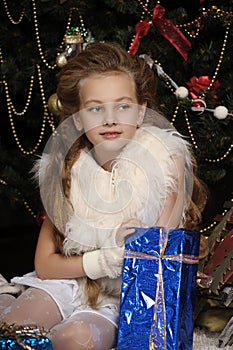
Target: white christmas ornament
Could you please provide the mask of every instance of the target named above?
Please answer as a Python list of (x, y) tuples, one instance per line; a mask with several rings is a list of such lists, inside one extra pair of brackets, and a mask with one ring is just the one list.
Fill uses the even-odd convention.
[(189, 93), (188, 89), (185, 87), (181, 86), (177, 88), (175, 92), (175, 94), (178, 98), (183, 99), (187, 98)]
[(228, 109), (224, 106), (219, 106), (215, 108), (213, 112), (214, 115), (217, 119), (221, 120), (226, 118), (228, 114)]

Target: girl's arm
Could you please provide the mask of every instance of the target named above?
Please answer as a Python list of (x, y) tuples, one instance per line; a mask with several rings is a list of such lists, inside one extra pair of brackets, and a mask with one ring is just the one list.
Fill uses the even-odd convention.
[(56, 246), (53, 234), (53, 225), (49, 219), (50, 218), (46, 218), (43, 223), (40, 232), (36, 249), (35, 258), (35, 270), (39, 278), (44, 279), (74, 278), (82, 277), (86, 275), (83, 268), (82, 256), (75, 256), (67, 257), (57, 252)]

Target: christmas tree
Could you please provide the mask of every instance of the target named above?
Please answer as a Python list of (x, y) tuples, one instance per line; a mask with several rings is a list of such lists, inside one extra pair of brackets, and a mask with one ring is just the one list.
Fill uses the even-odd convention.
[[(221, 246), (227, 245), (232, 227), (231, 211), (217, 219), (215, 214), (224, 214), (232, 207), (233, 135), (233, 63), (232, 59), (233, 45), (233, 0), (179, 0), (175, 1), (163, 0), (158, 1), (146, 0), (24, 0), (3, 0), (0, 4), (0, 59), (1, 63), (0, 82), (0, 131), (0, 209), (3, 214), (12, 210), (15, 220), (11, 225), (16, 225), (18, 221), (23, 220), (28, 224), (37, 223), (41, 208), (38, 190), (31, 179), (30, 170), (37, 156), (41, 155), (48, 139), (59, 123), (59, 102), (56, 97), (57, 74), (71, 56), (80, 52), (91, 41), (109, 41), (118, 43), (133, 55), (141, 55), (150, 65), (158, 79), (157, 102), (158, 107), (177, 129), (190, 141), (198, 162), (199, 176), (208, 185), (210, 192), (209, 200), (200, 231), (208, 236), (209, 248), (202, 261), (202, 272), (210, 269), (209, 265), (217, 267), (214, 271), (215, 281), (214, 288), (205, 291), (217, 299), (216, 295), (225, 295), (224, 284), (232, 280), (232, 253), (227, 258)], [(206, 303), (205, 296), (199, 300), (198, 315)], [(68, 39), (76, 36), (75, 47)]]
[(1, 120), (0, 157), (1, 161), (0, 176), (0, 190), (2, 201), (7, 198), (13, 208), (21, 205), (25, 206), (30, 217), (35, 220), (40, 209), (39, 195), (30, 177), (30, 170), (36, 157), (42, 153), (47, 140), (60, 121), (56, 97), (57, 74), (70, 53), (67, 49), (66, 34), (70, 35), (76, 29), (81, 37), (81, 50), (92, 40), (117, 42), (134, 55), (141, 55), (148, 61), (158, 78), (157, 104), (161, 110), (180, 132), (187, 136), (193, 147), (199, 166), (199, 175), (210, 188), (210, 214), (205, 216), (204, 225), (213, 220), (217, 210), (221, 210), (224, 202), (232, 198), (232, 185), (231, 176), (233, 165), (232, 148), (233, 130), (232, 126), (233, 96), (233, 64), (231, 58), (233, 47), (233, 1), (211, 1), (197, 0), (190, 3), (186, 1), (147, 1), (133, 0), (128, 1), (106, 0), (99, 1), (59, 0), (37, 0), (11, 1), (3, 0), (0, 5), (1, 30), (0, 34), (1, 84)]

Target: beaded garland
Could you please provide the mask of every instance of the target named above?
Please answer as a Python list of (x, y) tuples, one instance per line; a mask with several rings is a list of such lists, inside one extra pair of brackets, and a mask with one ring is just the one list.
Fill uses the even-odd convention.
[[(26, 99), (25, 106), (21, 111), (17, 111), (12, 101), (7, 82), (4, 76), (2, 81), (6, 96), (6, 100), (11, 127), (14, 138), (19, 149), (24, 155), (29, 156), (35, 153), (42, 142), (44, 135), (46, 123), (49, 124), (53, 132), (55, 131), (54, 121), (48, 110), (44, 87), (42, 78), (40, 65), (37, 65), (37, 73), (43, 107), (43, 118), (41, 124), (41, 128), (38, 139), (34, 146), (31, 150), (26, 150), (20, 142), (15, 126), (13, 116), (15, 115), (20, 117), (26, 114), (31, 101), (32, 91), (35, 84), (36, 75), (32, 75), (29, 82), (28, 95)], [(233, 12), (231, 11), (224, 11), (216, 6), (212, 6), (208, 9), (202, 8), (202, 14), (192, 21), (181, 24), (176, 24), (176, 27), (185, 31), (187, 35), (193, 38), (197, 37), (201, 28), (201, 22), (203, 18), (209, 16), (222, 19), (226, 25), (226, 30), (221, 51), (217, 65), (209, 86), (206, 91), (202, 93), (201, 98), (205, 98), (206, 92), (210, 90), (217, 76), (219, 70), (222, 63), (229, 34), (230, 24), (232, 20)], [(37, 45), (40, 57), (43, 64), (49, 69), (54, 70), (56, 67), (56, 63), (52, 64), (47, 61), (41, 44), (36, 2), (35, 0), (32, 0), (32, 4), (33, 20)], [(13, 25), (17, 25), (21, 22), (25, 15), (25, 9), (23, 8), (17, 19), (12, 16), (7, 0), (3, 0), (3, 4), (8, 18)], [(151, 16), (151, 13), (148, 8), (149, 0), (144, 1), (140, 0), (136, 0), (142, 8), (141, 21), (147, 16)], [(192, 143), (195, 149), (199, 149), (192, 131), (192, 127), (188, 118), (187, 111), (185, 111), (184, 116)], [(226, 152), (222, 156), (215, 159), (205, 159), (210, 163), (217, 163), (223, 161), (229, 154), (232, 150), (233, 144), (231, 144)], [(79, 12), (78, 8), (71, 8), (67, 23), (65, 32), (67, 32), (70, 28), (73, 13)], [(172, 123), (174, 123), (179, 110), (179, 104), (177, 104), (172, 119)], [(81, 15), (79, 14), (81, 29), (85, 34), (85, 26)], [(3, 56), (0, 49), (0, 63), (4, 62)], [(61, 49), (65, 39), (65, 33), (62, 42), (59, 46), (59, 49)]]
[[(203, 13), (196, 19), (190, 22), (184, 24), (176, 25), (177, 28), (181, 28), (185, 29), (188, 34), (194, 39), (198, 34), (200, 29), (200, 25), (202, 18), (211, 15), (215, 18), (225, 17), (230, 20), (233, 15), (233, 12), (227, 12), (218, 8), (217, 6), (213, 6), (206, 11), (203, 7)], [(223, 60), (228, 38), (229, 35), (230, 23), (228, 22), (226, 29), (221, 51), (219, 57), (218, 63), (217, 63), (215, 71), (209, 85), (202, 93), (199, 97), (200, 99), (204, 100), (207, 93), (212, 87), (215, 82), (221, 66)], [(190, 122), (189, 123), (188, 115), (186, 110), (184, 110), (184, 116), (188, 131), (193, 146), (197, 151), (199, 148), (195, 139)], [(211, 158), (205, 158), (205, 161), (212, 163), (217, 163), (223, 161), (230, 153), (233, 148), (233, 142), (223, 155), (217, 158), (209, 159)], [(137, 1), (143, 9), (141, 20), (142, 21), (146, 14), (151, 17), (151, 13), (148, 9), (149, 0), (146, 0), (145, 4), (140, 0)], [(172, 118), (171, 123), (174, 124), (180, 107), (180, 103), (179, 101), (176, 107)], [(189, 32), (187, 28), (192, 26), (195, 25), (198, 30), (195, 35)], [(174, 87), (171, 83), (171, 79), (166, 79), (165, 82), (168, 87), (174, 92)], [(159, 66), (161, 64), (156, 60), (154, 60), (154, 64)], [(135, 35), (133, 36), (130, 46), (132, 45)], [(157, 4), (161, 3), (158, 0)]]

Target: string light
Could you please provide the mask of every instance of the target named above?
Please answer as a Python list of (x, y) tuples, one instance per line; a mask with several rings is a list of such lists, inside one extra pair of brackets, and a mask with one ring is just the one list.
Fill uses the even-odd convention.
[(86, 30), (82, 16), (80, 13), (78, 8), (77, 7), (74, 7), (70, 8), (70, 15), (67, 27), (67, 32), (70, 27), (70, 25), (72, 18), (72, 13), (73, 11), (78, 12), (79, 19), (82, 35), (86, 36), (87, 34), (87, 30)]
[(206, 159), (204, 160), (210, 163), (217, 163), (224, 160), (229, 154), (233, 148), (233, 142), (229, 147), (227, 151), (221, 156), (215, 159), (204, 158)]
[(189, 31), (185, 26), (184, 30), (186, 33), (187, 34), (188, 34), (190, 38), (194, 39), (197, 38), (200, 32), (200, 27), (201, 29), (200, 22), (197, 22), (196, 26), (195, 24), (196, 29), (194, 30), (196, 30), (194, 34), (193, 30), (191, 31)]
[[(199, 148), (196, 142), (193, 134), (191, 125), (189, 121), (187, 112), (185, 109), (184, 114), (184, 115), (188, 130), (191, 140), (192, 143), (196, 150), (199, 150)], [(231, 151), (233, 147), (233, 143), (232, 143), (226, 152), (221, 156), (215, 159), (205, 158), (205, 162), (206, 161), (210, 163), (217, 163), (224, 160), (229, 154)]]
[[(140, 17), (140, 21), (143, 21), (145, 17), (145, 14), (149, 14), (147, 15), (151, 16), (151, 14), (149, 10), (148, 9), (148, 5), (150, 0), (146, 0), (145, 5), (142, 1), (138, 0), (139, 4), (140, 4), (144, 11), (143, 10)], [(130, 52), (130, 49), (132, 45), (135, 38), (135, 33), (132, 38), (131, 42), (129, 46), (128, 53)]]
[[(19, 139), (16, 129), (14, 121), (13, 115), (24, 116), (27, 112), (30, 105), (35, 79), (34, 75), (31, 76), (30, 81), (28, 96), (27, 95), (25, 106), (22, 111), (17, 111), (11, 99), (9, 90), (7, 82), (4, 75), (3, 78), (2, 83), (5, 87), (6, 101), (10, 123), (12, 131), (13, 136), (15, 140), (16, 144), (21, 152), (25, 155), (31, 155), (35, 153), (39, 147), (42, 142), (45, 130), (46, 121), (48, 122), (52, 130), (52, 133), (55, 134), (56, 132), (55, 124), (53, 118), (53, 116), (49, 113), (47, 105), (47, 101), (44, 90), (41, 69), (37, 63), (38, 82), (39, 82), (40, 93), (43, 106), (43, 118), (40, 132), (38, 140), (33, 149), (29, 151), (24, 149)], [(58, 65), (50, 65), (47, 61), (43, 52), (40, 39), (38, 23), (37, 16), (37, 12), (35, 0), (32, 0), (33, 14), (35, 33), (38, 49), (42, 61), (48, 69), (53, 69)], [(71, 25), (72, 15), (74, 11), (79, 13), (79, 17), (80, 25), (82, 33), (87, 33), (82, 17), (77, 7), (70, 8), (69, 16), (62, 43), (59, 47), (61, 51), (65, 36)], [(12, 19), (8, 10), (7, 4), (5, 0), (4, 0), (4, 4), (8, 17)], [(2, 52), (0, 48), (0, 60), (2, 64), (4, 62)]]
[(33, 149), (30, 151), (25, 150), (21, 143), (20, 144), (19, 138), (17, 134), (11, 109), (9, 108), (9, 104), (8, 106), (8, 113), (13, 136), (18, 147), (21, 152), (25, 155), (30, 155), (34, 154), (37, 150), (42, 141), (45, 129), (45, 126), (47, 117), (46, 113), (44, 113), (41, 129), (38, 141), (37, 142)]
[(208, 91), (211, 89), (216, 79), (220, 68), (222, 63), (226, 47), (228, 37), (229, 33), (230, 24), (228, 24), (223, 41), (223, 43), (221, 51), (217, 65), (214, 73), (210, 83), (206, 90), (202, 93), (201, 98), (203, 98), (204, 99), (207, 92)]
[[(53, 70), (54, 69), (57, 67), (56, 63), (52, 65), (49, 64), (46, 59), (42, 49), (40, 38), (38, 23), (37, 16), (37, 12), (35, 0), (32, 0), (33, 15), (35, 31), (36, 38), (38, 50), (42, 61), (46, 66), (48, 68)], [(61, 46), (60, 44), (60, 49), (62, 48), (63, 42), (63, 40)]]
[[(185, 110), (183, 111), (185, 119), (187, 126), (188, 132), (193, 145), (196, 150), (198, 150), (198, 146), (195, 140), (192, 130), (191, 125), (188, 118), (187, 110)], [(171, 124), (173, 125), (177, 116), (180, 106), (178, 103), (173, 114), (172, 121), (171, 119)]]
[[(46, 97), (45, 96), (45, 92), (44, 92), (42, 76), (41, 70), (39, 65), (37, 63), (38, 78), (41, 95), (42, 102), (44, 109), (44, 119), (45, 117), (48, 121), (51, 127), (53, 134), (55, 131), (55, 125), (53, 121), (52, 116), (49, 114)], [(44, 129), (42, 134), (42, 129), (41, 131), (41, 135), (43, 135), (44, 133)], [(39, 138), (40, 144), (41, 142)], [(51, 118), (49, 117), (51, 116)]]
[(138, 0), (138, 2), (142, 8), (143, 8), (144, 12), (142, 12), (141, 19), (144, 19), (145, 12), (146, 13), (150, 16), (151, 16), (151, 14), (149, 10), (148, 9), (148, 5), (150, 0), (146, 0), (145, 4), (140, 0)]
[[(55, 125), (51, 115), (49, 114), (43, 84), (41, 70), (39, 65), (37, 65), (38, 79), (44, 112), (41, 128), (38, 140), (34, 148), (30, 151), (25, 150), (20, 141), (15, 127), (13, 115), (23, 116), (27, 111), (30, 104), (32, 93), (34, 80), (34, 76), (31, 76), (31, 80), (27, 99), (26, 104), (22, 112), (17, 112), (13, 104), (10, 96), (9, 91), (8, 85), (5, 79), (5, 76), (3, 76), (3, 80), (2, 82), (5, 88), (6, 99), (7, 109), (13, 136), (15, 140), (16, 144), (21, 152), (25, 155), (31, 155), (35, 153), (39, 147), (43, 139), (44, 134), (45, 130), (46, 121), (48, 121), (53, 133), (55, 133)], [(3, 63), (3, 58), (1, 48), (0, 51), (0, 62)]]
[(3, 80), (3, 83), (5, 87), (6, 99), (7, 104), (9, 109), (11, 109), (11, 110), (14, 114), (18, 116), (22, 116), (26, 114), (31, 100), (33, 88), (34, 82), (34, 75), (31, 76), (31, 77), (28, 95), (26, 101), (25, 106), (21, 112), (17, 112), (16, 109), (13, 104), (12, 100), (10, 96), (8, 85), (6, 80)]
[[(228, 38), (230, 25), (229, 23), (226, 28), (226, 32), (225, 33), (221, 50), (218, 62), (214, 73), (210, 83), (208, 87), (202, 93), (200, 96), (200, 99), (205, 99), (206, 94), (212, 87), (216, 79), (220, 69), (224, 56)], [(188, 118), (187, 110), (184, 110), (184, 115), (191, 141), (193, 145), (196, 150), (201, 150), (198, 146), (192, 131), (192, 128)], [(206, 161), (210, 163), (217, 163), (223, 161), (229, 154), (233, 148), (233, 143), (232, 143), (223, 155), (217, 158), (212, 158), (214, 159), (208, 158), (206, 156), (205, 161)], [(178, 104), (175, 109), (171, 122), (172, 124), (175, 122), (178, 112), (180, 106), (179, 105), (179, 101)], [(165, 82), (172, 92), (174, 93), (174, 88), (170, 82), (171, 79), (166, 79)], [(160, 65), (156, 59), (155, 61), (155, 65)]]
[[(228, 24), (226, 30), (221, 51), (217, 65), (214, 73), (210, 83), (206, 90), (204, 91), (203, 92), (200, 97), (201, 99), (205, 99), (206, 94), (212, 87), (216, 79), (223, 60), (227, 43), (229, 32), (230, 24)], [(221, 156), (215, 159), (205, 158), (205, 162), (206, 161), (210, 163), (217, 163), (224, 160), (229, 154), (231, 151), (233, 147), (233, 142), (229, 147), (227, 151)]]
[[(35, 33), (39, 54), (43, 63), (45, 64), (47, 68), (52, 70), (56, 68), (57, 66), (56, 61), (52, 65), (48, 63), (43, 52), (40, 37), (38, 22), (37, 15), (37, 11), (36, 4), (35, 0), (32, 0), (33, 14)], [(65, 36), (71, 25), (72, 17), (72, 13), (75, 11), (79, 13), (79, 17), (80, 25), (82, 29), (82, 31), (87, 33), (86, 29), (85, 28), (83, 19), (77, 7), (71, 7), (66, 27), (61, 44), (59, 46), (58, 51), (61, 52), (65, 41)]]
[[(176, 25), (177, 28), (183, 28), (190, 37), (195, 39), (198, 35), (200, 31), (201, 26), (200, 25), (202, 18), (207, 16), (212, 13), (216, 13), (218, 15), (215, 17), (222, 17), (224, 16), (230, 18), (233, 14), (233, 12), (226, 12), (217, 8), (216, 6), (211, 6), (213, 7), (207, 10), (203, 9), (203, 14), (194, 20), (190, 22), (183, 24)], [(210, 84), (205, 92), (200, 97), (204, 99), (206, 94), (212, 87), (215, 81), (221, 65), (222, 63), (225, 51), (230, 27), (230, 22), (227, 25), (225, 36), (223, 42), (222, 49), (219, 58), (219, 60), (212, 78)], [(187, 110), (184, 110), (184, 115), (187, 126), (188, 132), (192, 143), (195, 149), (199, 149), (193, 134), (191, 125), (188, 118)], [(227, 151), (220, 157), (215, 159), (204, 158), (208, 162), (216, 163), (225, 159), (229, 154), (233, 148), (233, 144), (231, 144)], [(152, 16), (148, 9), (148, 0), (145, 5), (142, 1), (138, 0), (138, 2), (144, 10), (142, 18), (146, 15)], [(180, 107), (179, 101), (174, 112), (171, 120), (171, 124), (174, 124), (178, 114)], [(218, 222), (215, 221), (206, 227), (199, 230), (202, 234), (212, 229)], [(172, 92), (174, 94), (174, 87), (167, 78), (165, 82)], [(196, 30), (195, 34), (187, 27), (195, 26)], [(155, 59), (155, 65), (160, 65), (160, 63)], [(228, 212), (225, 209), (222, 214), (224, 216)], [(130, 48), (134, 40), (135, 35), (134, 35), (131, 42)], [(233, 199), (230, 200), (233, 202)], [(140, 19), (143, 20), (143, 18)]]
[[(35, 213), (31, 208), (28, 203), (23, 197), (21, 193), (17, 190), (17, 194), (20, 198), (25, 207), (30, 214), (34, 219), (37, 219), (37, 215)], [(9, 186), (9, 184), (7, 182), (0, 178), (0, 184), (1, 184), (5, 186)]]
[[(176, 86), (176, 84), (163, 70), (160, 63), (156, 60), (155, 59), (154, 64), (156, 67), (158, 73), (158, 66), (162, 72), (161, 74), (157, 73), (165, 78), (165, 83), (168, 87), (174, 94)], [(192, 130), (191, 124), (189, 121), (187, 110), (183, 111), (188, 131), (191, 141), (192, 144), (195, 149), (200, 151), (200, 149), (198, 146), (193, 133)], [(231, 151), (233, 147), (233, 143), (232, 143), (227, 150), (223, 155), (215, 159), (205, 158), (205, 161), (212, 163), (216, 163), (222, 161), (228, 156)], [(172, 126), (175, 122), (181, 105), (179, 101), (172, 116), (171, 122)], [(220, 59), (216, 71), (218, 72), (220, 65)], [(212, 79), (211, 82), (212, 86), (214, 82)], [(224, 45), (223, 46), (225, 51), (225, 47), (226, 41)], [(221, 55), (223, 59), (222, 51)], [(204, 97), (202, 94), (202, 98), (204, 99)], [(217, 76), (217, 74), (214, 75)]]
[[(46, 122), (48, 122), (54, 134), (55, 132), (55, 125), (52, 116), (48, 113), (47, 103), (44, 91), (41, 70), (40, 66), (37, 65), (38, 78), (44, 113), (39, 138), (34, 148), (30, 151), (26, 151), (21, 144), (17, 135), (13, 119), (13, 115), (22, 116), (26, 114), (31, 101), (32, 92), (34, 85), (35, 79), (34, 75), (31, 76), (30, 81), (28, 95), (26, 101), (25, 106), (21, 112), (17, 111), (11, 99), (7, 82), (6, 83), (5, 77), (2, 82), (5, 88), (7, 107), (13, 135), (17, 145), (22, 153), (28, 155), (35, 153), (42, 141), (45, 129)], [(215, 5), (206, 11), (203, 8), (203, 14), (191, 22), (176, 25), (177, 28), (183, 28), (190, 37), (195, 38), (199, 33), (200, 29), (200, 25), (202, 18), (211, 14), (212, 14), (214, 18), (226, 17), (230, 18), (233, 14), (233, 12), (228, 12), (218, 9)], [(37, 14), (36, 1), (32, 0), (33, 15), (36, 40), (38, 49), (42, 62), (50, 69), (55, 69), (57, 65), (48, 63), (43, 52), (41, 42)], [(228, 23), (218, 63), (210, 84), (205, 92), (202, 93), (201, 98), (205, 98), (206, 93), (210, 90), (213, 85), (218, 73), (223, 60), (229, 33), (230, 24)], [(15, 25), (21, 22), (25, 14), (24, 8), (18, 20), (14, 20), (8, 8), (7, 1), (3, 0), (4, 7), (7, 15), (11, 23)], [(184, 115), (188, 130), (193, 146), (198, 149), (197, 143), (196, 143), (188, 117), (187, 111), (185, 109)], [(151, 12), (148, 9), (149, 0), (144, 1), (138, 0), (138, 2), (143, 9), (141, 16), (142, 21), (146, 15), (151, 16)], [(229, 154), (233, 148), (233, 144), (231, 144), (227, 151), (220, 157), (216, 159), (204, 159), (208, 162), (216, 163), (225, 159)], [(66, 27), (65, 32), (66, 33), (70, 27), (72, 19), (72, 11), (79, 11), (78, 8), (71, 8)], [(178, 102), (174, 112), (171, 123), (175, 122), (180, 106)], [(85, 29), (84, 23), (81, 15), (79, 13), (79, 16), (81, 27)], [(195, 34), (189, 29), (193, 26), (197, 27)], [(64, 43), (65, 33), (62, 40), (62, 42), (59, 47), (61, 51)], [(2, 63), (3, 61), (2, 56), (0, 51), (0, 57)], [(167, 80), (166, 83), (169, 87), (169, 83)], [(216, 223), (215, 221), (212, 225), (213, 227)], [(170, 86), (171, 90), (174, 92), (172, 87)], [(131, 43), (133, 42), (135, 35), (134, 36)], [(3, 180), (0, 179), (1, 184)]]
[(13, 18), (10, 13), (8, 7), (6, 0), (3, 0), (4, 7), (8, 18), (12, 24), (17, 25), (21, 22), (25, 14), (25, 9), (23, 9), (21, 15), (20, 15), (18, 20), (17, 21), (13, 19)]
[[(38, 140), (33, 149), (29, 151), (25, 150), (25, 149), (20, 142), (15, 126), (14, 121), (12, 107), (11, 103), (9, 103), (9, 98), (7, 98), (7, 105), (9, 118), (13, 136), (18, 147), (21, 152), (25, 155), (31, 155), (35, 153), (39, 147), (43, 139), (44, 134), (45, 130), (46, 121), (48, 121), (51, 127), (53, 132), (55, 131), (55, 126), (53, 121), (50, 117), (48, 111), (46, 100), (43, 87), (42, 77), (39, 65), (37, 65), (38, 74), (38, 78), (40, 89), (42, 101), (44, 109), (44, 113), (40, 132)], [(4, 89), (6, 90), (8, 94), (8, 90)], [(6, 84), (4, 84), (5, 86), (6, 88)]]
[[(184, 30), (191, 38), (195, 39), (199, 34), (201, 26), (201, 20), (205, 17), (212, 15), (214, 19), (215, 18), (223, 18), (223, 17), (229, 21), (232, 17), (233, 16), (233, 12), (231, 11), (225, 11), (220, 9), (216, 6), (213, 6), (207, 10), (204, 8), (202, 9), (203, 13), (195, 19), (187, 23), (179, 24), (174, 25), (179, 29), (184, 29)], [(146, 1), (146, 5), (142, 2), (144, 1), (138, 0), (138, 2), (143, 9), (144, 10), (141, 17), (141, 22), (144, 18), (145, 12), (148, 16), (152, 17), (152, 13), (148, 10), (148, 6), (149, 0)], [(195, 28), (195, 33), (190, 29), (188, 29), (194, 26)], [(133, 41), (135, 37), (135, 34), (130, 45), (131, 46)], [(161, 2), (157, 1), (157, 5)]]
[[(207, 232), (215, 226), (217, 225), (217, 221), (213, 221), (210, 225), (206, 226), (206, 227), (199, 230), (200, 233), (204, 233)], [(228, 210), (226, 209), (222, 212), (221, 216), (225, 216), (227, 214)], [(233, 198), (231, 198), (230, 201), (233, 202)]]
[[(204, 17), (208, 16), (211, 11), (211, 9), (208, 9), (206, 12), (204, 8), (203, 11), (203, 13), (197, 18), (192, 21), (191, 21), (187, 23), (181, 24), (176, 24), (176, 27), (179, 29), (184, 29), (184, 30), (189, 37), (193, 39), (197, 38), (200, 32), (201, 25), (201, 21)], [(187, 28), (193, 28), (191, 27), (195, 27), (195, 32), (194, 34), (193, 30)]]
[(213, 228), (217, 223), (216, 221), (212, 222), (211, 224), (204, 228), (200, 229), (199, 230), (200, 233), (203, 234), (207, 232)]

